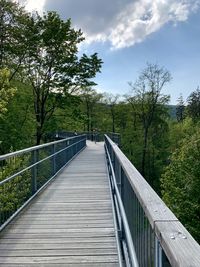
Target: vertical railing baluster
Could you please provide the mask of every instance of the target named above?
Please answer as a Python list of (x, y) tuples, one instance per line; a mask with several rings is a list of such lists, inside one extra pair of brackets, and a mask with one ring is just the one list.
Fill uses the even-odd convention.
[(69, 162), (68, 161), (68, 150), (67, 149), (68, 145), (68, 141), (65, 141), (65, 163)]
[[(34, 165), (32, 168), (32, 172), (31, 187), (31, 191), (32, 195), (35, 194), (36, 190), (37, 192), (37, 165)], [(35, 150), (33, 151), (32, 152), (32, 164), (33, 164), (37, 163), (37, 151)]]
[[(124, 175), (122, 167), (121, 169), (120, 167), (121, 171), (121, 176), (120, 174), (121, 178), (121, 190), (120, 195), (121, 193), (121, 199), (124, 206)], [(120, 231), (121, 239), (123, 242), (124, 238), (124, 231), (122, 217), (120, 219)]]
[(117, 183), (120, 195), (121, 195), (121, 190), (122, 176), (122, 169), (120, 165), (121, 164), (118, 164), (119, 168), (118, 166), (118, 176), (119, 178), (118, 183)]
[(55, 159), (56, 155), (54, 155), (56, 151), (55, 144), (53, 144), (52, 147), (52, 155), (53, 155), (52, 159), (52, 163), (53, 175), (56, 173), (56, 157)]
[(156, 236), (155, 238), (155, 267), (162, 267), (162, 249), (158, 240)]

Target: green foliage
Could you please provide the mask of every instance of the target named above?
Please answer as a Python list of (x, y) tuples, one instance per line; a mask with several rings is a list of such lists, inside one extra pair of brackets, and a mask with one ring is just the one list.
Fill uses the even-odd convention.
[(181, 143), (181, 142), (184, 138), (188, 138), (193, 135), (193, 134), (198, 128), (198, 124), (195, 124), (190, 117), (186, 117), (182, 123), (178, 123), (175, 121), (168, 121), (169, 129), (169, 153), (173, 153), (176, 149), (180, 147)]
[(104, 95), (104, 100), (106, 104), (109, 108), (110, 113), (111, 117), (111, 123), (112, 127), (111, 132), (113, 132), (114, 133), (116, 129), (116, 116), (117, 118), (116, 112), (116, 108), (119, 97), (119, 95), (115, 95), (106, 93)]
[(27, 40), (29, 55), (26, 59), (24, 68), (33, 90), (34, 102), (34, 107), (36, 122), (36, 134), (37, 144), (39, 144), (45, 131), (46, 123), (53, 115), (55, 111), (61, 104), (62, 98), (67, 96), (72, 92), (85, 86), (93, 85), (94, 84), (91, 80), (100, 70), (102, 62), (98, 57), (96, 53), (89, 57), (85, 54), (79, 59), (77, 55), (78, 51), (78, 44), (83, 41), (82, 32), (72, 28), (70, 18), (65, 23), (56, 12), (48, 12), (41, 16), (37, 14), (29, 18)]
[[(167, 107), (160, 105), (162, 106), (157, 107), (157, 111), (155, 114), (154, 119), (148, 133), (146, 153), (145, 176), (147, 180), (159, 194), (160, 176), (165, 165), (166, 165), (169, 154), (168, 148), (169, 146), (169, 137), (168, 116)], [(121, 129), (122, 148), (125, 153), (137, 169), (141, 172), (141, 160), (143, 151), (144, 141), (143, 135), (144, 131), (141, 123), (132, 113), (131, 106), (127, 105), (124, 119), (122, 122), (123, 124), (125, 120), (126, 125), (124, 129)]]
[[(27, 171), (22, 174), (16, 177), (0, 186), (0, 207), (1, 221), (0, 223), (2, 223), (12, 215), (31, 195), (31, 171)], [(1, 181), (24, 168), (29, 164), (30, 160), (29, 156), (22, 156), (24, 157), (19, 157), (8, 159), (9, 160), (3, 162), (4, 164), (0, 170), (0, 173)]]
[(17, 89), (15, 94), (9, 102), (7, 106), (8, 111), (0, 120), (0, 150), (2, 154), (4, 154), (14, 150), (18, 150), (30, 146), (34, 144), (35, 134), (34, 123), (33, 104), (33, 100), (30, 86), (19, 82), (13, 81), (11, 86)]
[(56, 109), (52, 117), (50, 118), (46, 124), (46, 131), (50, 133), (64, 130), (67, 131), (74, 131), (75, 129), (79, 131), (83, 131), (83, 123), (84, 125), (86, 119), (84, 115), (84, 111), (81, 108), (82, 101), (81, 100), (79, 96), (73, 95), (69, 95), (66, 97), (62, 97), (62, 101), (63, 101), (62, 105), (58, 108)]
[(166, 123), (167, 113), (166, 105), (169, 100), (169, 96), (161, 94), (162, 87), (171, 80), (171, 76), (169, 72), (163, 68), (155, 64), (147, 64), (147, 66), (141, 73), (138, 79), (134, 84), (130, 83), (132, 90), (132, 94), (127, 97), (127, 102), (129, 103), (131, 110), (133, 129), (138, 134), (134, 134), (133, 138), (135, 145), (139, 144), (139, 154), (137, 154), (137, 158), (139, 159), (140, 163), (136, 165), (139, 170), (152, 186), (155, 186), (155, 180), (160, 179), (155, 176), (155, 172), (156, 164), (155, 160), (158, 156), (157, 157), (158, 150), (162, 150), (165, 145), (162, 141), (160, 142), (157, 141), (157, 135), (163, 135), (164, 137), (168, 127)]
[(80, 97), (82, 101), (82, 111), (85, 116), (84, 126), (84, 130), (87, 130), (88, 132), (93, 130), (93, 128), (97, 128), (97, 125), (95, 119), (95, 107), (100, 101), (103, 96), (95, 91), (93, 88), (89, 87), (83, 87), (80, 93)]
[[(96, 73), (100, 71), (102, 61), (98, 57), (96, 52), (90, 56), (84, 54), (79, 59), (78, 54), (78, 44), (84, 40), (81, 30), (75, 30), (71, 25), (71, 19), (63, 21), (56, 12), (49, 12), (45, 13), (41, 16), (37, 13), (29, 14), (17, 3), (10, 1), (2, 0), (0, 8), (0, 22), (1, 26), (0, 47), (0, 68), (10, 68), (9, 82), (14, 79), (19, 80), (31, 86), (33, 96), (32, 98), (35, 116), (35, 121), (36, 143), (39, 144), (49, 124), (48, 122), (58, 108), (62, 107), (64, 98), (68, 97), (71, 93), (85, 86), (96, 85), (91, 79), (95, 77)], [(0, 108), (1, 113), (6, 111), (6, 101), (5, 96), (9, 97), (9, 90), (5, 95), (3, 88), (1, 91), (1, 97)]]
[(24, 58), (27, 56), (27, 52), (25, 32), (25, 27), (27, 23), (28, 15), (23, 8), (19, 6), (20, 5), (13, 1), (1, 0), (0, 9), (0, 23), (1, 27), (0, 44), (0, 68), (7, 68), (10, 70), (11, 74), (9, 78), (10, 82), (14, 77), (19, 76), (19, 73), (23, 70), (23, 66), (22, 68)]
[[(0, 128), (1, 137), (0, 144), (1, 153), (5, 153), (12, 149), (18, 149), (22, 147), (33, 143), (33, 136), (36, 140), (37, 145), (41, 142), (44, 133), (58, 126), (57, 129), (61, 127), (55, 118), (59, 116), (69, 115), (75, 118), (78, 126), (86, 120), (86, 116), (79, 114), (79, 108), (72, 107), (78, 97), (73, 97), (72, 93), (80, 92), (83, 87), (91, 86), (96, 84), (92, 80), (100, 70), (102, 63), (95, 52), (91, 57), (85, 54), (81, 57), (78, 56), (78, 46), (84, 39), (81, 30), (76, 30), (72, 27), (70, 19), (63, 21), (56, 12), (49, 12), (45, 13), (41, 16), (36, 13), (31, 14), (26, 12), (19, 4), (11, 1), (2, 0), (0, 7), (1, 34), (0, 39)], [(11, 102), (11, 99), (15, 92), (17, 86), (18, 92)], [(71, 126), (70, 117), (68, 123), (65, 118), (65, 123)], [(7, 112), (6, 117), (1, 116)], [(54, 122), (55, 126), (51, 127)]]
[[(3, 185), (0, 186), (0, 215), (1, 213), (0, 221), (0, 225), (5, 221), (17, 210), (32, 196), (32, 182), (33, 168), (30, 168), (10, 180), (6, 181)], [(4, 180), (21, 171), (26, 168), (32, 164), (32, 153), (27, 153), (12, 157), (8, 158), (8, 159), (1, 162), (0, 175), (0, 181), (4, 181)], [(52, 158), (46, 160), (35, 166), (35, 170), (37, 185), (37, 190), (46, 183), (52, 175), (53, 171), (52, 166)], [(36, 152), (37, 161), (44, 159), (52, 153), (52, 148), (48, 146), (47, 148), (41, 149)]]
[(16, 92), (16, 88), (12, 87), (10, 84), (9, 79), (10, 75), (10, 71), (7, 69), (0, 69), (0, 119), (7, 111), (7, 107), (9, 100), (13, 97)]
[(198, 223), (200, 220), (200, 196), (199, 194), (200, 188), (200, 132), (199, 130), (190, 137), (183, 139), (179, 148), (173, 152), (170, 158), (170, 164), (165, 169), (161, 182), (163, 198), (165, 202), (172, 210), (186, 227), (197, 241), (200, 242), (200, 227)]
[(187, 108), (188, 114), (195, 122), (200, 121), (200, 91), (199, 86), (195, 91), (191, 93), (187, 100), (188, 101), (188, 105)]
[(184, 101), (182, 96), (181, 94), (178, 100), (178, 104), (176, 108), (176, 117), (178, 122), (183, 122), (183, 121), (185, 117), (185, 108)]

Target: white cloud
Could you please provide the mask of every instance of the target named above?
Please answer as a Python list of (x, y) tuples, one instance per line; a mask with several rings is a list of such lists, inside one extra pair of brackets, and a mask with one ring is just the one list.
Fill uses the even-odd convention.
[(33, 11), (43, 12), (46, 1), (47, 0), (27, 0), (25, 5), (25, 9), (30, 12)]
[(86, 37), (86, 44), (94, 42), (110, 42), (112, 49), (117, 49), (131, 46), (135, 44), (143, 41), (151, 34), (159, 30), (166, 24), (170, 22), (175, 25), (179, 22), (185, 22), (191, 14), (197, 11), (200, 6), (200, 0), (115, 0), (115, 4), (113, 6), (113, 1), (103, 0), (27, 0), (26, 9), (30, 11), (35, 10), (40, 12), (47, 9), (56, 10), (60, 13), (63, 18), (67, 18), (71, 17), (74, 26), (82, 29)]
[(191, 13), (196, 11), (200, 5), (200, 0), (139, 0), (139, 1), (130, 3), (125, 7), (123, 11), (119, 13), (113, 21), (112, 26), (103, 33), (99, 32), (98, 34), (89, 35), (87, 38), (87, 42), (100, 41), (109, 41), (111, 44), (113, 49), (128, 47), (143, 41), (146, 37), (152, 33), (157, 31), (168, 22), (172, 22), (174, 23), (186, 21)]

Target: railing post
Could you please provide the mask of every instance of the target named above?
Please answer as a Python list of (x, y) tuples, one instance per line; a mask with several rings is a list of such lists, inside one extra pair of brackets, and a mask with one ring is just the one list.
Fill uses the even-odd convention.
[[(120, 165), (120, 189), (118, 186), (119, 190), (119, 191), (123, 205), (124, 205), (124, 181), (123, 169), (122, 169)], [(119, 224), (120, 230), (120, 237), (121, 241), (124, 240), (124, 230), (122, 218), (120, 218), (120, 226)]]
[(158, 240), (156, 236), (155, 238), (155, 267), (162, 267), (162, 249)]
[[(37, 165), (33, 166), (32, 170), (31, 185), (31, 191), (32, 195), (35, 194), (36, 190), (37, 192)], [(37, 157), (38, 159), (37, 154), (38, 153), (35, 149), (33, 152), (32, 150), (32, 164), (35, 164), (37, 161)]]
[(76, 143), (74, 139), (73, 140), (73, 150), (74, 148), (73, 153), (73, 157), (76, 153)]
[(56, 155), (54, 155), (56, 151), (55, 144), (53, 144), (52, 149), (53, 158), (52, 163), (53, 163), (52, 166), (53, 172), (53, 176), (56, 172), (56, 157), (55, 159)]
[(115, 173), (116, 168), (115, 170), (115, 155), (113, 149), (112, 150), (112, 156), (111, 156), (113, 168), (113, 169)]
[(65, 163), (67, 163), (68, 159), (68, 152), (67, 148), (68, 144), (68, 141), (66, 141), (65, 144)]
[(121, 175), (120, 173), (121, 181), (120, 180), (121, 184), (121, 187), (120, 190), (121, 188), (120, 193), (121, 197), (123, 205), (124, 205), (124, 172), (121, 166), (120, 171)]
[[(75, 155), (78, 151), (78, 144), (76, 143), (75, 146)], [(76, 140), (75, 138), (75, 143), (76, 141)]]

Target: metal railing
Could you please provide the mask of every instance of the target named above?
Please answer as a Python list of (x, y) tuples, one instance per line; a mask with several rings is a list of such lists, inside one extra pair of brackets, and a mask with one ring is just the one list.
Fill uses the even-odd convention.
[(104, 140), (105, 133), (113, 142), (114, 142), (120, 146), (121, 142), (120, 138), (120, 134), (118, 133), (114, 133), (110, 132), (108, 133), (102, 132), (98, 132), (99, 131), (95, 132), (82, 132), (87, 135), (87, 140), (99, 142), (103, 142)]
[(121, 145), (121, 137), (119, 133), (115, 133), (111, 132), (106, 134), (113, 142), (119, 146)]
[[(108, 164), (108, 169), (110, 180), (111, 189), (113, 197), (114, 209), (115, 207), (116, 214), (117, 226), (119, 230), (119, 235), (121, 243), (121, 248), (123, 252), (124, 258), (127, 267), (128, 266), (139, 267), (137, 258), (130, 231), (126, 215), (122, 201), (116, 181), (113, 167), (111, 159), (107, 146), (105, 146), (107, 162)], [(124, 265), (122, 261), (121, 266), (123, 266)]]
[[(200, 266), (200, 247), (198, 244), (176, 217), (155, 192), (122, 152), (116, 144), (107, 136), (105, 136), (105, 147), (106, 149), (110, 176), (112, 185), (113, 195), (118, 224), (118, 229), (125, 261), (127, 266), (137, 266), (132, 257), (136, 254), (139, 267), (190, 267), (188, 266), (196, 267)], [(126, 217), (129, 230), (125, 229), (124, 217)], [(121, 199), (123, 209), (120, 206), (119, 199)], [(121, 213), (124, 208), (125, 216)], [(133, 245), (131, 243), (132, 239)]]
[[(111, 132), (108, 133), (96, 131), (86, 132), (86, 131), (84, 132), (78, 132), (78, 135), (82, 135), (85, 134), (87, 138), (87, 140), (99, 142), (103, 142), (104, 140), (104, 136), (105, 134), (108, 135), (111, 140), (120, 146), (121, 142), (120, 134)], [(77, 132), (67, 131), (58, 131), (56, 132), (48, 133), (45, 137), (45, 138), (47, 141), (51, 141), (63, 139), (70, 137), (76, 136)]]
[[(78, 134), (85, 134), (87, 139), (87, 140), (99, 142), (103, 142), (104, 140), (104, 133), (98, 132), (78, 132)], [(57, 133), (53, 135), (56, 136), (59, 138), (64, 138), (74, 136), (75, 134), (74, 132), (60, 131), (62, 132), (57, 132)]]
[(32, 147), (0, 156), (0, 232), (38, 193), (39, 193), (66, 165), (70, 160), (86, 146), (86, 137), (84, 134), (79, 136), (73, 137), (37, 146)]

